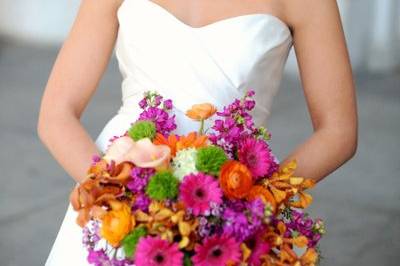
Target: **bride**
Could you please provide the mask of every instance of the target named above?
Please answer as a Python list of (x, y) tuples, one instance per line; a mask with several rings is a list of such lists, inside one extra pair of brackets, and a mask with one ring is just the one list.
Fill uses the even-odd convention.
[[(320, 181), (352, 157), (357, 148), (357, 117), (355, 91), (349, 59), (336, 0), (124, 0), (82, 0), (79, 12), (71, 31), (58, 55), (43, 96), (38, 125), (38, 131), (41, 139), (56, 159), (76, 182), (82, 181), (93, 156), (105, 151), (110, 138), (123, 133), (136, 118), (138, 113), (137, 103), (145, 90), (156, 90), (166, 97), (173, 99), (178, 117), (178, 125), (184, 111), (194, 103), (210, 102), (220, 108), (250, 88), (256, 91), (258, 107), (254, 113), (257, 124), (265, 124), (269, 114), (273, 98), (278, 89), (289, 50), (294, 47), (301, 76), (302, 83), (314, 131), (312, 135), (285, 158), (283, 164), (294, 158), (298, 161), (297, 174)], [(107, 65), (114, 48), (123, 77), (122, 88), (123, 99), (121, 109), (107, 124), (94, 142), (80, 122), (80, 118), (96, 88)], [(76, 265), (88, 265), (81, 240), (81, 229), (75, 222), (76, 215), (70, 205), (46, 263), (49, 266)], [(180, 133), (185, 133), (195, 128), (186, 122)]]

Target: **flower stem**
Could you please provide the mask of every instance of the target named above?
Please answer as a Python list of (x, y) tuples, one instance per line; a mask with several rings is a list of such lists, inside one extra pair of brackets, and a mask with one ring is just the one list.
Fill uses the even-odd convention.
[(204, 134), (204, 120), (203, 118), (200, 122), (200, 125), (199, 134), (202, 135)]

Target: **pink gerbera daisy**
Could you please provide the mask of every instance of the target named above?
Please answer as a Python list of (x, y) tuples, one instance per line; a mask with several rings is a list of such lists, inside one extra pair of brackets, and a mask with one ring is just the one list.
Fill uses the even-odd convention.
[(262, 265), (261, 264), (261, 256), (264, 255), (268, 254), (271, 248), (271, 247), (268, 242), (267, 242), (263, 239), (264, 233), (264, 231), (260, 231), (256, 233), (249, 239), (246, 242), (247, 247), (251, 250), (251, 254), (248, 260), (249, 265), (256, 266)]
[(215, 235), (210, 237), (204, 240), (203, 244), (196, 244), (195, 249), (195, 254), (192, 259), (195, 266), (217, 266), (226, 265), (228, 262), (233, 264), (239, 262), (241, 257), (240, 247), (240, 243), (238, 242), (232, 237), (227, 234), (223, 234), (219, 236)]
[(276, 170), (277, 166), (272, 153), (267, 143), (262, 140), (249, 137), (242, 141), (239, 149), (238, 154), (239, 161), (246, 165), (252, 173), (253, 178), (257, 179), (261, 177), (269, 176), (272, 172)]
[(166, 240), (164, 240), (159, 237), (155, 237), (147, 236), (140, 239), (137, 245), (135, 253), (135, 266), (181, 266), (183, 263), (183, 253), (179, 251), (178, 243), (171, 243)]
[(186, 207), (191, 209), (194, 215), (198, 215), (203, 214), (210, 210), (210, 203), (212, 202), (216, 204), (222, 203), (222, 190), (220, 189), (218, 181), (214, 177), (201, 173), (197, 173), (195, 174), (190, 174), (185, 176), (180, 186), (180, 200), (182, 200)]

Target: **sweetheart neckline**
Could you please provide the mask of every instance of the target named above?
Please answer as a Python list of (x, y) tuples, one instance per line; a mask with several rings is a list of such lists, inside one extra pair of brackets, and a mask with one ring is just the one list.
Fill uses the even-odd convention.
[[(229, 17), (215, 21), (199, 27), (192, 26), (186, 23), (178, 18), (173, 14), (165, 8), (153, 1), (149, 0), (138, 0), (140, 1), (147, 2), (151, 6), (159, 10), (164, 13), (183, 27), (190, 30), (197, 31), (209, 29), (225, 23), (233, 22), (241, 19), (262, 17), (267, 18), (274, 20), (286, 29), (291, 36), (291, 31), (287, 23), (278, 17), (272, 14), (268, 13), (253, 13), (245, 14)], [(121, 7), (124, 3), (129, 0), (125, 0), (120, 7)]]

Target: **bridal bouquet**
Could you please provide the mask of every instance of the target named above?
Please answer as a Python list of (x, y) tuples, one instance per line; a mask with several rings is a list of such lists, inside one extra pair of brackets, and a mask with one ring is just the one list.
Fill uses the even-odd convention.
[[(312, 180), (295, 176), (296, 161), (281, 166), (271, 151), (268, 142), (270, 135), (265, 128), (255, 126), (250, 111), (255, 108), (254, 91), (248, 91), (242, 99), (237, 99), (219, 111), (212, 105), (207, 103), (197, 104), (185, 113), (188, 118), (199, 122), (199, 130), (185, 135), (177, 135), (172, 132), (177, 128), (172, 101), (154, 92), (146, 92), (139, 104), (143, 111), (125, 134), (112, 138), (105, 154), (94, 158), (86, 179), (71, 192), (71, 202), (78, 215), (77, 222), (83, 229), (83, 243), (88, 251), (88, 263), (95, 265), (179, 266), (184, 265), (206, 266), (239, 265), (282, 265), (305, 266), (316, 265), (319, 258), (317, 245), (324, 232), (324, 224), (320, 219), (312, 220), (302, 210), (310, 204), (313, 198), (304, 191), (315, 184)], [(210, 128), (205, 129), (205, 120), (215, 117)]]

